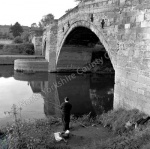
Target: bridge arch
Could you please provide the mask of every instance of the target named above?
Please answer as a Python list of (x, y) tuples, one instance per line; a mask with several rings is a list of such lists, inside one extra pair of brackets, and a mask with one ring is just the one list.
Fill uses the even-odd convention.
[(62, 48), (66, 39), (71, 32), (76, 28), (80, 27), (84, 27), (90, 30), (98, 37), (100, 42), (101, 42), (105, 49), (108, 54), (109, 57), (113, 66), (114, 69), (115, 67), (113, 60), (113, 55), (111, 53), (111, 49), (102, 32), (99, 28), (98, 30), (98, 27), (92, 23), (84, 20), (79, 20), (81, 21), (77, 21), (73, 23), (70, 27), (71, 28), (68, 28), (64, 34), (64, 35), (60, 42), (59, 41), (59, 45), (57, 49), (56, 64), (56, 68), (57, 66), (57, 65), (60, 54)]
[[(49, 57), (48, 61), (49, 63), (48, 72), (57, 72), (57, 68), (59, 68), (59, 63), (63, 62), (61, 61), (64, 45), (66, 39), (72, 31), (72, 30), (81, 26), (88, 28), (97, 36), (107, 51), (112, 64), (115, 71), (115, 89), (114, 100), (115, 98), (114, 107), (116, 108), (121, 107), (125, 107), (129, 109), (133, 108), (137, 108), (149, 114), (150, 114), (149, 102), (150, 94), (149, 90), (150, 84), (150, 74), (149, 76), (150, 68), (149, 51), (150, 47), (149, 43), (150, 39), (149, 24), (149, 15), (147, 5), (150, 4), (150, 1), (138, 1), (131, 3), (127, 3), (121, 0), (114, 0), (107, 3), (100, 0), (93, 0), (81, 3), (75, 8), (71, 11), (60, 18), (50, 25), (47, 31), (47, 48), (49, 53)], [(101, 28), (102, 23), (102, 19), (105, 19), (104, 29)], [(67, 64), (67, 57), (69, 63), (71, 58), (66, 56), (66, 63), (63, 64)], [(144, 108), (140, 106), (142, 102), (146, 103)]]

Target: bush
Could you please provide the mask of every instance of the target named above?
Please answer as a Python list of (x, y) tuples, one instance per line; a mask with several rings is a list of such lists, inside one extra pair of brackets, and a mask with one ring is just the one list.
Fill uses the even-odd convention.
[(25, 54), (32, 55), (34, 54), (34, 45), (30, 43), (23, 43), (21, 44), (16, 44), (4, 45), (3, 50), (3, 54), (11, 54), (9, 55), (13, 54), (11, 55), (16, 54), (22, 54), (27, 55)]
[(23, 41), (23, 43), (28, 43), (29, 41), (29, 37), (30, 35), (28, 31), (26, 31), (22, 33), (21, 36), (21, 37)]
[(31, 55), (35, 54), (34, 53), (34, 45), (30, 43), (25, 43), (23, 44), (24, 50), (26, 53), (26, 54)]
[(127, 121), (132, 121), (134, 122), (146, 115), (146, 114), (140, 112), (139, 110), (135, 109), (131, 110), (119, 109), (118, 110), (114, 110), (104, 114), (101, 116), (97, 117), (97, 118), (98, 123), (100, 121), (103, 125), (108, 126), (106, 125), (111, 126), (111, 129), (114, 134), (114, 137), (107, 140), (103, 142), (103, 141), (100, 142), (96, 144), (97, 148), (104, 149), (108, 148), (123, 149), (149, 149), (150, 145), (150, 122), (142, 126), (139, 126), (137, 129), (129, 130), (124, 131), (124, 127)]
[[(70, 149), (70, 147), (62, 144), (56, 144), (53, 134), (53, 130), (51, 129), (52, 125), (56, 127), (55, 125), (60, 123), (60, 120), (53, 118), (51, 119), (43, 119), (35, 120), (35, 122), (31, 121), (27, 122), (27, 121), (22, 122), (18, 121), (17, 125), (10, 126), (6, 129), (12, 129), (13, 133), (12, 132), (11, 138), (9, 144), (9, 148), (12, 149), (30, 149), (28, 148), (37, 149)], [(18, 131), (19, 128), (19, 133)]]
[(19, 36), (18, 36), (14, 38), (13, 42), (16, 43), (23, 43), (23, 41), (21, 37)]
[(107, 113), (105, 113), (96, 119), (99, 121), (105, 126), (109, 126), (115, 134), (120, 134), (124, 132), (124, 128), (125, 124), (129, 121), (133, 121), (133, 122), (143, 117), (145, 114), (140, 112), (139, 110), (135, 109), (127, 111), (128, 110), (123, 109), (120, 109), (116, 110), (110, 111)]
[(0, 50), (2, 50), (4, 46), (4, 44), (0, 44)]

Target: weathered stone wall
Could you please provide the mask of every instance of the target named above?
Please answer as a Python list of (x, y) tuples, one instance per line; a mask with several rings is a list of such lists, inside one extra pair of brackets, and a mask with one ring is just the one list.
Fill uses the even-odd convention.
[(50, 25), (48, 29), (47, 35), (46, 48), (47, 53), (46, 55), (47, 59), (49, 62), (49, 72), (55, 72), (56, 70), (56, 56), (57, 48), (57, 44), (58, 40), (57, 42), (58, 30), (58, 22), (56, 19), (53, 23), (53, 24)]
[[(47, 38), (49, 30), (49, 28), (46, 28), (44, 32), (43, 31), (42, 44), (42, 54), (45, 58), (47, 61), (49, 58), (49, 47), (46, 47), (46, 46), (48, 43)], [(47, 44), (46, 45), (46, 43), (47, 43)]]
[(47, 72), (48, 68), (48, 62), (45, 60), (41, 59), (35, 60), (37, 59), (18, 59), (14, 61), (14, 70), (19, 71), (32, 73), (33, 71), (33, 73), (36, 72)]
[[(47, 48), (50, 50), (49, 59), (50, 64), (49, 71), (55, 71), (57, 68), (57, 63), (60, 57), (60, 53), (62, 49), (63, 44), (66, 38), (73, 29), (79, 26), (87, 27), (93, 31), (99, 38), (108, 53), (112, 63), (115, 70), (115, 84), (114, 107), (116, 108), (122, 106), (129, 108), (133, 108), (135, 107), (141, 110), (150, 114), (149, 106), (150, 104), (149, 100), (150, 96), (150, 31), (150, 0), (93, 0), (88, 2), (82, 3), (67, 14), (58, 20), (58, 29), (56, 24), (49, 28), (50, 32), (47, 41)], [(104, 29), (101, 24), (103, 18), (105, 20)], [(142, 104), (147, 106), (141, 106)]]
[(90, 64), (91, 62), (91, 57), (92, 53), (91, 52), (91, 48), (88, 49), (83, 47), (73, 47), (65, 46), (67, 47), (62, 47), (62, 48), (59, 58), (59, 62), (58, 60), (56, 70), (59, 71), (67, 71), (66, 69), (68, 69), (68, 71), (74, 70), (77, 70), (79, 68), (83, 68), (87, 63)]
[(34, 45), (35, 55), (42, 55), (42, 37), (36, 37), (34, 36), (32, 40), (32, 42)]

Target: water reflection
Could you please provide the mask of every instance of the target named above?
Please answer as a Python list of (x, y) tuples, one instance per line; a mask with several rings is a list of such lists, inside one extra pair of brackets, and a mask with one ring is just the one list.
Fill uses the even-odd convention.
[(44, 98), (44, 110), (47, 116), (50, 115), (60, 115), (60, 112), (58, 108), (63, 101), (64, 97), (68, 96), (70, 99), (71, 104), (73, 105), (72, 114), (76, 115), (77, 116), (85, 114), (92, 112), (93, 115), (102, 113), (112, 109), (113, 107), (113, 89), (114, 83), (113, 76), (111, 75), (101, 75), (103, 76), (87, 74), (85, 75), (78, 75), (76, 74), (75, 78), (70, 80), (70, 81), (63, 82), (65, 83), (61, 86), (58, 85), (60, 80), (65, 80), (66, 78), (69, 74), (49, 74), (48, 81), (49, 82), (43, 83), (42, 92), (42, 94)]
[(0, 118), (4, 118), (4, 111), (9, 111), (14, 103), (19, 107), (22, 107), (22, 118), (26, 119), (41, 118), (52, 116), (60, 116), (60, 109), (59, 107), (63, 101), (64, 97), (68, 96), (72, 105), (73, 105), (72, 114), (77, 116), (85, 114), (92, 112), (93, 115), (102, 113), (112, 109), (113, 107), (113, 97), (114, 79), (114, 75), (94, 75), (90, 74), (80, 75), (74, 74), (76, 75), (71, 76), (71, 74), (50, 74), (46, 73), (26, 74), (14, 72), (13, 71), (11, 66), (7, 66), (5, 71), (5, 67), (0, 67), (0, 72), (2, 77), (0, 77), (0, 99), (1, 103), (0, 110)]
[(13, 65), (0, 65), (0, 77), (8, 78), (13, 76), (14, 69)]

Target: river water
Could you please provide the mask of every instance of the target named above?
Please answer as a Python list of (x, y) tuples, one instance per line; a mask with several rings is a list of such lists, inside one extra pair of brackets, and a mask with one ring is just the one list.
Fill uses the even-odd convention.
[(113, 109), (113, 101), (114, 79), (114, 75), (110, 74), (103, 74), (99, 75), (93, 74), (64, 74), (66, 73), (61, 74), (47, 73), (26, 74), (15, 72), (14, 73), (13, 66), (9, 66), (0, 66), (0, 125), (2, 125), (13, 120), (11, 114), (14, 104), (17, 108), (17, 117), (24, 119), (34, 119), (45, 118), (51, 116), (60, 116), (60, 112), (59, 107), (63, 101), (64, 97), (69, 97), (70, 101), (73, 106), (72, 110), (72, 114), (79, 116), (84, 114), (88, 114), (90, 111), (94, 115), (103, 113)]

